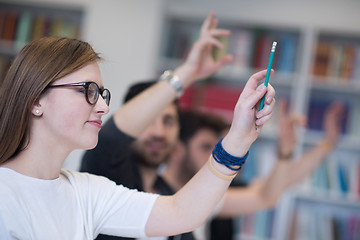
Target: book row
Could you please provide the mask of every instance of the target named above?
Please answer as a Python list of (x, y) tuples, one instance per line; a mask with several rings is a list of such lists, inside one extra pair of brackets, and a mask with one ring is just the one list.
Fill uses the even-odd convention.
[(343, 154), (334, 154), (324, 161), (315, 171), (306, 183), (306, 187), (313, 193), (332, 197), (353, 199), (360, 200), (360, 159), (354, 159), (354, 157)]
[[(180, 107), (187, 109), (197, 109), (219, 115), (229, 122), (232, 121), (234, 107), (242, 90), (242, 86), (229, 86), (212, 83), (207, 83), (209, 84), (196, 85), (188, 89), (187, 90), (179, 101)], [(360, 119), (360, 109), (358, 106), (359, 101), (352, 101), (352, 99), (337, 99), (335, 95), (330, 97), (327, 94), (326, 97), (315, 97), (310, 99), (307, 112), (307, 130), (318, 132), (323, 130), (323, 128), (325, 113), (329, 106), (335, 101), (341, 101), (344, 103), (345, 109), (344, 115), (341, 120), (342, 133), (348, 135), (360, 137), (360, 129), (358, 126)], [(275, 107), (272, 119), (264, 126), (264, 133), (268, 130), (274, 131), (277, 127), (277, 118), (276, 114), (277, 110)], [(283, 98), (287, 99), (287, 96), (279, 96), (278, 99)]]
[(324, 78), (315, 78), (315, 81), (321, 82), (325, 82), (337, 84), (342, 84), (346, 85), (351, 84), (360, 84), (360, 40), (357, 42), (350, 42), (346, 43), (326, 41), (321, 41), (317, 44), (315, 52), (313, 69), (313, 73), (315, 76), (326, 77)]
[(40, 38), (44, 36), (54, 36), (77, 37), (79, 36), (79, 23), (75, 22), (71, 19), (59, 17), (52, 18), (49, 14), (34, 14), (30, 11), (26, 11), (22, 12), (14, 10), (12, 11), (6, 11), (0, 10), (0, 40), (7, 42), (13, 43), (15, 44), (14, 48), (19, 49), (23, 47), (26, 43), (32, 40)]
[(359, 215), (355, 213), (353, 214), (344, 215), (328, 212), (330, 211), (318, 211), (313, 208), (308, 208), (300, 208), (295, 212), (294, 223), (295, 228), (292, 232), (293, 237), (290, 239), (300, 240), (304, 239), (309, 240), (316, 240), (320, 239), (333, 240), (338, 240), (342, 239), (347, 240), (353, 240), (360, 239), (360, 219)]
[(358, 105), (359, 100), (355, 101), (350, 96), (349, 99), (340, 98), (336, 98), (336, 96), (331, 97), (323, 98), (314, 97), (310, 100), (307, 115), (308, 119), (307, 124), (307, 128), (310, 130), (319, 131), (323, 130), (324, 119), (326, 115), (325, 116), (326, 111), (331, 104), (336, 101), (340, 101), (343, 102), (345, 109), (344, 113), (341, 119), (341, 123), (342, 133), (345, 134), (355, 136), (360, 136), (360, 129), (358, 126), (360, 119), (360, 109)]
[[(232, 34), (227, 38), (219, 38), (224, 47), (221, 49), (217, 49), (213, 52), (215, 60), (227, 53), (228, 53), (234, 56), (234, 60), (231, 64), (232, 69), (237, 73), (240, 73), (249, 69), (263, 69), (267, 68), (270, 55), (271, 46), (273, 41), (277, 41), (278, 45), (275, 56), (274, 56), (273, 67), (279, 71), (284, 72), (295, 72), (299, 38), (297, 33), (291, 32), (272, 32), (261, 29), (245, 29), (237, 28), (232, 30)], [(186, 22), (174, 22), (169, 32), (168, 41), (165, 56), (171, 58), (184, 59), (187, 55), (193, 43), (198, 37), (198, 25)]]
[(234, 234), (234, 239), (265, 239), (272, 239), (273, 233), (275, 210), (271, 209), (272, 210), (266, 210), (260, 211), (254, 214), (251, 214), (238, 217), (235, 221)]

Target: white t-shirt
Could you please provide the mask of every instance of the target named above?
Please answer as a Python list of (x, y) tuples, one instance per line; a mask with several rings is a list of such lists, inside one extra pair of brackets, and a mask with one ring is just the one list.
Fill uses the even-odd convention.
[(44, 180), (25, 176), (7, 168), (0, 168), (0, 237), (7, 239), (47, 239), (74, 239), (78, 240), (93, 239), (100, 233), (130, 237), (145, 237), (145, 225), (158, 195), (140, 192), (120, 186), (104, 177), (62, 169), (59, 178), (52, 180)]

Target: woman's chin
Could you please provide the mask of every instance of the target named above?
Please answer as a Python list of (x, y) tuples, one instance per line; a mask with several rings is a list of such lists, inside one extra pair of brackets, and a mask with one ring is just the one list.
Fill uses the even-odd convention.
[(87, 150), (89, 150), (95, 148), (98, 142), (98, 139), (95, 140), (97, 141), (92, 141), (87, 143), (83, 145), (80, 149)]

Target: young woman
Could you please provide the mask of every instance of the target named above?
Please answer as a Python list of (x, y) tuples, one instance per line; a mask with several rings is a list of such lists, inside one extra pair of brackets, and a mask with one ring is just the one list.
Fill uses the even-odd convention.
[[(15, 59), (0, 87), (0, 238), (21, 239), (93, 239), (100, 233), (130, 237), (145, 237), (171, 235), (192, 230), (201, 224), (216, 205), (223, 195), (252, 143), (257, 138), (263, 124), (271, 118), (274, 102), (275, 91), (272, 87), (256, 86), (265, 76), (265, 71), (254, 74), (249, 80), (237, 102), (234, 112), (234, 118), (230, 131), (223, 140), (219, 150), (215, 150), (209, 161), (189, 183), (173, 196), (164, 196), (134, 191), (117, 185), (103, 177), (61, 169), (64, 161), (70, 152), (76, 149), (90, 149), (96, 146), (103, 116), (109, 112), (110, 91), (103, 87), (99, 68), (97, 62), (100, 58), (88, 43), (79, 40), (54, 37), (48, 37), (30, 43), (24, 47)], [(231, 60), (232, 56), (226, 56), (216, 62), (211, 57), (212, 47), (222, 47), (215, 37), (229, 35), (229, 31), (217, 29), (217, 20), (212, 12), (204, 22), (199, 39), (194, 45), (185, 63), (174, 71), (171, 80), (177, 79), (181, 87), (187, 87), (196, 80), (209, 76)], [(140, 131), (164, 108), (175, 99), (178, 88), (173, 86), (171, 81), (160, 81), (128, 103), (117, 113), (123, 116), (117, 124)], [(267, 105), (262, 111), (256, 112), (258, 102), (266, 93)], [(226, 167), (227, 159), (236, 160)], [(231, 155), (221, 156), (219, 151)]]

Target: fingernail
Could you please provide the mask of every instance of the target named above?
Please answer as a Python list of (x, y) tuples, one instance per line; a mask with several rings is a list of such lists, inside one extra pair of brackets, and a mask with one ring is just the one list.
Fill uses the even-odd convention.
[(262, 113), (259, 112), (256, 114), (257, 118), (261, 118), (263, 116)]
[(267, 100), (268, 103), (271, 103), (272, 101), (272, 97), (268, 97)]
[(257, 91), (261, 92), (265, 90), (267, 88), (263, 85), (260, 85), (257, 89)]

